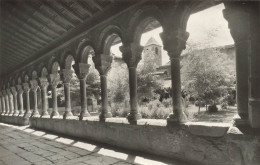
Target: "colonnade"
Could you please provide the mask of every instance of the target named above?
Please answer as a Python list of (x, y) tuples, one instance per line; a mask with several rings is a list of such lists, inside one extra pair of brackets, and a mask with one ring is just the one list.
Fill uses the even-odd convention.
[[(260, 70), (259, 65), (260, 61), (259, 42), (259, 26), (259, 3), (245, 5), (241, 3), (232, 4), (234, 3), (225, 3), (226, 8), (223, 12), (226, 19), (228, 21), (231, 34), (235, 42), (236, 51), (237, 85), (237, 99), (238, 113), (241, 119), (244, 123), (248, 122), (253, 128), (260, 128), (259, 116), (260, 118), (260, 90), (259, 86), (260, 82)], [(71, 109), (70, 83), (72, 76), (72, 70), (65, 67), (62, 67), (60, 74), (49, 73), (47, 77), (42, 77), (18, 84), (11, 87), (5, 84), (0, 93), (1, 115), (8, 115), (28, 117), (47, 117), (54, 118), (63, 115), (63, 120), (73, 116)], [(171, 74), (172, 88), (173, 112), (167, 119), (168, 124), (181, 124), (188, 121), (183, 111), (183, 107), (181, 99), (180, 55), (185, 48), (186, 42), (190, 34), (185, 30), (188, 19), (190, 13), (184, 13), (188, 7), (179, 9), (179, 13), (173, 12), (175, 15), (166, 12), (162, 12), (163, 20), (159, 20), (164, 30), (160, 35), (163, 42), (163, 47), (168, 53), (171, 63)], [(143, 48), (140, 44), (139, 40), (123, 38), (128, 35), (126, 30), (122, 31), (120, 36), (122, 40), (122, 46), (119, 48), (122, 53), (123, 61), (127, 64), (129, 72), (130, 106), (130, 112), (127, 118), (130, 124), (136, 124), (141, 115), (138, 111), (137, 88), (137, 80), (136, 69), (138, 64), (141, 59)], [(107, 81), (107, 74), (111, 66), (112, 61), (112, 57), (97, 46), (94, 47), (99, 50), (95, 50), (96, 54), (93, 60), (100, 75), (102, 106), (102, 110), (99, 117), (100, 121), (104, 122), (106, 118), (113, 117), (108, 110)], [(86, 84), (86, 80), (89, 70), (90, 65), (79, 60), (75, 60), (76, 62), (73, 67), (80, 81), (81, 107), (80, 120), (90, 115), (87, 109)], [(57, 85), (61, 78), (64, 85), (65, 101), (65, 114), (59, 114), (57, 104)], [(47, 111), (47, 87), (50, 85), (52, 89), (53, 108), (50, 115)], [(37, 107), (37, 89), (41, 87), (42, 97), (42, 114), (39, 114)], [(31, 113), (29, 95), (31, 90), (33, 92), (34, 100), (33, 109)], [(24, 113), (23, 99), (26, 99), (26, 109)]]

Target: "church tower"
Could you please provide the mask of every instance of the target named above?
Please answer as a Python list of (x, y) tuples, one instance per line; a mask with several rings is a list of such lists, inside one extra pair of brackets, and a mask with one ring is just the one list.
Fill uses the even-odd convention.
[(156, 63), (157, 67), (163, 66), (162, 65), (162, 47), (152, 36), (147, 42), (144, 47), (143, 51), (144, 51), (143, 57), (144, 61), (144, 63), (149, 62), (151, 62), (152, 59), (152, 62)]

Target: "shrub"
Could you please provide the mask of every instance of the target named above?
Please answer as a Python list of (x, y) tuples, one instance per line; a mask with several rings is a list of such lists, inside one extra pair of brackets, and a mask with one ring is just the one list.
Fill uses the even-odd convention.
[(221, 105), (221, 109), (227, 109), (228, 103), (226, 102), (222, 102)]
[(218, 112), (218, 109), (216, 105), (215, 104), (210, 106), (209, 105), (208, 110), (211, 114), (212, 113)]
[[(200, 107), (205, 107), (205, 102), (204, 101), (200, 101)], [(195, 101), (195, 106), (199, 106), (199, 101), (197, 101), (199, 100)]]
[(166, 107), (166, 108), (171, 106), (172, 104), (172, 99), (170, 98), (166, 99), (165, 98), (162, 102), (163, 106)]
[(152, 100), (154, 101), (150, 101), (148, 104), (148, 109), (159, 108), (157, 107), (163, 106), (161, 102), (158, 100)]
[(126, 117), (128, 113), (129, 113), (127, 108), (124, 107), (124, 103), (114, 103), (116, 104), (112, 104), (111, 108), (110, 112), (111, 111), (113, 117)]

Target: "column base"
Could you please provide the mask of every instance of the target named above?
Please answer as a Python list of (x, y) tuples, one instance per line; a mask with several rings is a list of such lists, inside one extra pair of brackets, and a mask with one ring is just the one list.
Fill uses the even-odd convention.
[(67, 119), (71, 117), (73, 117), (73, 115), (71, 111), (65, 111), (63, 115), (63, 119)]
[(42, 112), (41, 117), (42, 118), (44, 118), (49, 117), (49, 113), (46, 111), (44, 112)]
[(28, 111), (27, 113), (26, 111), (23, 117), (24, 119), (25, 117), (25, 119), (30, 117), (31, 115), (31, 111)]
[(178, 116), (172, 113), (168, 116), (167, 121), (167, 125), (178, 125), (183, 124), (187, 122), (187, 118), (185, 114), (184, 115), (184, 111), (180, 116)]
[(31, 115), (31, 117), (40, 117), (40, 115), (38, 111), (34, 110)]
[(21, 109), (18, 115), (19, 116), (23, 116), (24, 115), (24, 111), (22, 110)]
[(242, 118), (237, 114), (233, 117), (234, 125), (238, 127), (245, 126), (249, 126), (249, 120), (248, 119), (244, 119)]
[(249, 102), (249, 122), (251, 127), (254, 128), (260, 128), (260, 99), (256, 100), (258, 99), (251, 99), (250, 97)]
[(99, 116), (99, 118), (101, 122), (105, 122), (106, 118), (111, 118), (112, 117), (112, 113), (110, 112), (108, 112), (104, 114), (101, 113)]
[(127, 117), (128, 122), (131, 124), (137, 124), (137, 120), (141, 119), (142, 117), (140, 113), (133, 114), (129, 113)]
[(87, 110), (86, 110), (82, 112), (81, 112), (79, 116), (79, 120), (83, 120), (84, 117), (90, 117), (91, 116)]
[(15, 111), (11, 111), (7, 114), (10, 116), (12, 116), (14, 112)]
[(58, 111), (53, 111), (50, 116), (50, 118), (53, 118), (61, 116), (60, 115)]
[(13, 116), (18, 116), (19, 115), (19, 111), (17, 110), (15, 110), (13, 114)]

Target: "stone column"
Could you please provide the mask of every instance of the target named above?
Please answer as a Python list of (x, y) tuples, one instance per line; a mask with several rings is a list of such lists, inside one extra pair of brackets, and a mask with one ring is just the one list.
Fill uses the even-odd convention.
[(5, 110), (4, 97), (2, 91), (0, 91), (0, 95), (1, 109), (1, 114), (2, 116), (5, 112)]
[(136, 68), (138, 64), (141, 59), (141, 56), (143, 49), (144, 48), (137, 43), (133, 42), (134, 43), (127, 43), (120, 47), (120, 51), (122, 52), (123, 59), (126, 63), (128, 67), (129, 71), (129, 80), (130, 100), (130, 113), (127, 117), (128, 120), (130, 124), (136, 124), (138, 119), (141, 119), (142, 116), (141, 115), (138, 111), (138, 106), (137, 87), (137, 83)]
[(26, 110), (23, 117), (25, 118), (29, 118), (31, 116), (30, 103), (30, 94), (29, 96), (30, 92), (30, 88), (28, 83), (23, 83), (23, 89), (26, 95)]
[(69, 69), (63, 69), (61, 74), (62, 76), (62, 80), (64, 84), (64, 88), (65, 100), (65, 113), (63, 115), (63, 119), (65, 119), (74, 115), (72, 113), (71, 110), (71, 105), (70, 88), (70, 82), (72, 78), (72, 75), (73, 71)]
[(236, 99), (239, 118), (235, 119), (235, 124), (238, 125), (243, 125), (248, 124), (248, 89), (249, 91), (248, 84), (248, 77), (249, 73), (248, 58), (249, 55), (251, 50), (250, 49), (251, 45), (250, 41), (249, 24), (249, 15), (247, 11), (243, 6), (241, 3), (225, 3), (225, 7), (227, 8), (223, 10), (224, 19), (225, 18), (228, 22), (230, 32), (235, 43), (236, 59)]
[(14, 110), (13, 101), (13, 96), (11, 92), (11, 89), (7, 89), (6, 91), (7, 91), (9, 106), (9, 111), (8, 115), (13, 115)]
[(88, 111), (87, 107), (87, 103), (86, 88), (86, 79), (89, 72), (90, 64), (81, 63), (77, 63), (73, 65), (73, 67), (76, 73), (78, 78), (80, 81), (80, 85), (81, 101), (81, 112), (79, 118), (81, 120), (84, 118), (82, 117), (87, 117), (91, 116)]
[(13, 103), (14, 109), (13, 116), (18, 116), (19, 112), (18, 110), (17, 99), (17, 92), (15, 87), (11, 87), (11, 92), (13, 95)]
[(108, 107), (108, 103), (107, 86), (107, 74), (111, 68), (111, 64), (113, 59), (113, 57), (109, 55), (100, 54), (102, 55), (98, 56), (97, 55), (94, 57), (93, 58), (95, 65), (95, 66), (98, 71), (100, 75), (101, 87), (101, 92), (102, 106), (102, 110), (100, 116), (99, 115), (100, 121), (104, 122), (106, 118), (108, 118), (112, 117), (112, 115), (110, 111), (109, 113)]
[(60, 80), (60, 76), (57, 74), (50, 74), (49, 77), (49, 81), (52, 88), (52, 112), (50, 117), (52, 118), (59, 117), (60, 115), (58, 111), (57, 100), (57, 86)]
[(22, 85), (16, 85), (18, 96), (19, 108), (20, 106), (19, 111), (18, 117), (19, 116), (23, 116), (24, 115), (24, 111), (23, 98), (23, 92)]
[(251, 38), (250, 39), (251, 46), (249, 58), (249, 118), (250, 126), (253, 128), (260, 128), (260, 4), (259, 0), (254, 2), (250, 2), (250, 12), (249, 10), (250, 16), (250, 34)]
[(8, 115), (9, 111), (9, 104), (8, 95), (6, 90), (3, 90), (3, 94), (5, 103), (5, 109), (6, 107), (5, 111), (5, 115)]
[(187, 120), (186, 116), (183, 111), (184, 106), (183, 108), (181, 97), (181, 85), (180, 64), (180, 57), (181, 53), (186, 47), (186, 42), (189, 36), (189, 33), (180, 29), (179, 29), (175, 31), (172, 29), (170, 29), (160, 34), (160, 36), (163, 42), (164, 50), (166, 50), (170, 58), (171, 64), (171, 71), (172, 91), (173, 111), (173, 112), (167, 119), (167, 124), (181, 124), (187, 122)]
[(47, 101), (48, 103), (47, 92), (47, 88), (49, 84), (48, 81), (48, 79), (43, 77), (40, 77), (39, 80), (40, 85), (42, 94), (42, 112), (41, 117), (49, 117), (48, 109), (48, 105)]
[(30, 81), (31, 87), (31, 89), (33, 93), (34, 102), (32, 103), (34, 103), (33, 106), (33, 111), (31, 115), (31, 117), (39, 117), (40, 115), (38, 110), (37, 97), (37, 91), (39, 87), (37, 82), (36, 80), (32, 80)]

